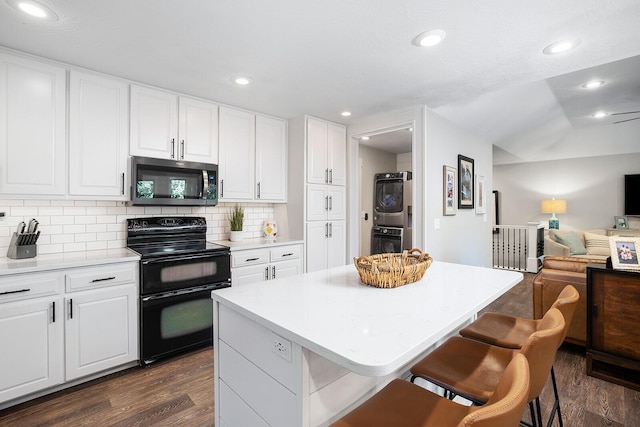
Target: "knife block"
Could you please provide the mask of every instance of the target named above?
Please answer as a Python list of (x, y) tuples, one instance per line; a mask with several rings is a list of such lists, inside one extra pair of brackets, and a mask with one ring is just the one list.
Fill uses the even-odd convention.
[[(21, 236), (35, 237), (33, 239), (37, 239), (37, 233), (25, 233), (20, 235), (14, 232), (7, 251), (7, 257), (13, 259), (21, 259), (32, 258), (37, 255), (37, 247), (35, 243), (29, 244), (18, 244), (19, 239), (20, 241)], [(24, 240), (28, 240), (24, 237), (22, 237)]]

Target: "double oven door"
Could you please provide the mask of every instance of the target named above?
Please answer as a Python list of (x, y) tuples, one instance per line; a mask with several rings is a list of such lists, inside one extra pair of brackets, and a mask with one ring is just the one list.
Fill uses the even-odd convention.
[(160, 358), (212, 344), (213, 318), (211, 291), (230, 286), (230, 252), (204, 254), (155, 257), (151, 259), (143, 259), (141, 269), (140, 326), (141, 365), (146, 365)]

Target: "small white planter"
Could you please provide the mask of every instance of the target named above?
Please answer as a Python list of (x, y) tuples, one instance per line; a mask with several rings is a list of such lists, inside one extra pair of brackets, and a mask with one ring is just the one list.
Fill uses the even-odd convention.
[(243, 240), (243, 231), (230, 231), (230, 241), (235, 242)]

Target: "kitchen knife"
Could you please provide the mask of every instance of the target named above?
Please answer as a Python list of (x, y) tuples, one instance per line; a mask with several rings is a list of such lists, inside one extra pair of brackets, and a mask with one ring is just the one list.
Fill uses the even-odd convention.
[(18, 224), (17, 228), (16, 233), (20, 235), (20, 234), (24, 233), (26, 225), (24, 221), (22, 221)]
[(32, 218), (29, 223), (27, 231), (29, 233), (34, 233), (36, 230), (38, 223), (38, 221), (34, 218)]

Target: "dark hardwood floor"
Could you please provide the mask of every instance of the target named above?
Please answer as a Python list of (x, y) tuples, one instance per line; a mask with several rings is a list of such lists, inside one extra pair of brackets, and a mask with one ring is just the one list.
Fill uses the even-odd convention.
[[(0, 426), (213, 426), (213, 353), (211, 349), (206, 349), (159, 363), (147, 368), (135, 368), (0, 411)], [(560, 394), (564, 424), (568, 427), (602, 426), (619, 427), (640, 427), (640, 392), (590, 377), (585, 375), (584, 350), (562, 347), (557, 354), (555, 368)], [(532, 317), (531, 294), (531, 284), (534, 274), (525, 274), (525, 280), (486, 309), (527, 317)], [(549, 382), (542, 395), (543, 414), (548, 414), (552, 400), (552, 390)]]

